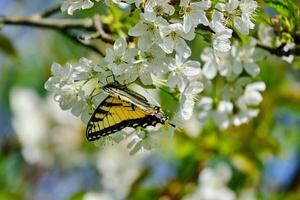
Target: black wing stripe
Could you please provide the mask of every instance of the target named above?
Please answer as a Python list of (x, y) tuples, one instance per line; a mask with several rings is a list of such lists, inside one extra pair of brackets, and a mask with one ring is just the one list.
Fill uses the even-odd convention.
[[(94, 124), (98, 122), (103, 124), (102, 125), (104, 128), (104, 125), (102, 121), (102, 119), (103, 119), (108, 115), (111, 108), (111, 107), (106, 111), (100, 108), (104, 105), (102, 104), (105, 103), (110, 99), (112, 99), (111, 102), (112, 104), (114, 100), (114, 98), (110, 96), (107, 96), (99, 105), (94, 112), (88, 123), (88, 125), (86, 131), (86, 137), (89, 138), (89, 134), (93, 132)], [(100, 112), (102, 114), (104, 114), (104, 117), (101, 119), (96, 118), (96, 114)], [(100, 130), (100, 125), (99, 128)]]
[(126, 127), (134, 127), (132, 128), (141, 127), (147, 127), (147, 126), (152, 124), (153, 121), (157, 122), (155, 123), (156, 125), (159, 121), (160, 120), (156, 117), (152, 115), (149, 115), (143, 118), (135, 119), (125, 120), (113, 126), (108, 127), (103, 129), (99, 131), (92, 132), (91, 131), (89, 135), (87, 135), (87, 139), (90, 141), (92, 141), (96, 140), (100, 138), (116, 132), (121, 130)]
[(109, 107), (116, 106), (121, 106), (124, 104), (120, 103), (107, 102), (103, 102), (102, 105), (103, 106)]

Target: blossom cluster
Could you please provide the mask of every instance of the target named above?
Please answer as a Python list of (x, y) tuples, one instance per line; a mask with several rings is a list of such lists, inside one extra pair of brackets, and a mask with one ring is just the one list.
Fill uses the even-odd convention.
[[(46, 83), (46, 89), (55, 93), (55, 98), (63, 109), (70, 109), (75, 116), (80, 116), (85, 123), (99, 102), (99, 99), (92, 98), (99, 89), (99, 82), (103, 82), (110, 72), (120, 84), (128, 84), (139, 81), (140, 84), (158, 86), (163, 85), (169, 87), (170, 92), (178, 94), (179, 98), (179, 116), (184, 120), (188, 120), (193, 114), (195, 104), (199, 113), (199, 119), (203, 121), (212, 118), (221, 129), (227, 128), (230, 124), (239, 125), (246, 122), (257, 115), (259, 111), (257, 107), (262, 100), (261, 92), (265, 90), (264, 82), (257, 81), (260, 70), (253, 57), (256, 43), (250, 38), (247, 45), (242, 45), (236, 42), (231, 44), (233, 30), (245, 35), (249, 35), (249, 30), (255, 28), (251, 18), (258, 6), (255, 0), (230, 0), (226, 3), (214, 2), (207, 0), (196, 1), (182, 0), (178, 3), (168, 0), (151, 0), (143, 2), (139, 0), (125, 0), (124, 2), (141, 10), (140, 21), (129, 30), (128, 35), (135, 38), (134, 42), (127, 42), (125, 38), (120, 38), (115, 41), (112, 48), (107, 48), (105, 57), (97, 65), (84, 57), (77, 65), (66, 64), (65, 68), (56, 63), (52, 65), (53, 76)], [(210, 30), (211, 36), (211, 46), (204, 49), (197, 60), (190, 60), (192, 52), (187, 42), (194, 40), (197, 32), (202, 26)], [(94, 3), (90, 0), (66, 0), (62, 6), (62, 10), (72, 14), (74, 10), (90, 8)], [(115, 3), (119, 4), (122, 1), (114, 0), (110, 1), (106, 0), (107, 4)], [(218, 92), (213, 94), (212, 88)], [(217, 84), (221, 80), (222, 84)]]
[[(256, 62), (254, 54), (256, 42), (254, 39), (250, 39), (248, 45), (241, 46), (236, 43), (232, 45), (231, 51), (225, 52), (213, 52), (213, 49), (209, 48), (204, 49), (201, 55), (201, 58), (205, 63), (203, 67), (203, 79), (205, 83), (203, 94), (198, 103), (198, 107), (200, 108), (199, 117), (200, 121), (204, 122), (209, 119), (212, 118), (219, 127), (221, 129), (227, 129), (231, 124), (238, 126), (249, 121), (249, 119), (257, 116), (259, 112), (258, 106), (262, 100), (261, 92), (263, 92), (266, 87), (264, 82), (254, 80), (259, 76), (260, 69)], [(222, 82), (221, 87), (218, 86), (218, 82)], [(220, 91), (216, 94), (212, 94), (214, 91)]]

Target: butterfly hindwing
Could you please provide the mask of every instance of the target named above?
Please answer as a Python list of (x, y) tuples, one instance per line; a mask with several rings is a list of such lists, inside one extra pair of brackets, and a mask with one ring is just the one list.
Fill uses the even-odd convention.
[(150, 125), (155, 126), (160, 120), (159, 118), (136, 105), (130, 102), (125, 101), (120, 98), (112, 96), (108, 96), (96, 109), (91, 118), (88, 124), (86, 132), (87, 139), (90, 141), (96, 140), (107, 135), (114, 133), (121, 130), (126, 127), (134, 127), (132, 128), (141, 127), (145, 128)]

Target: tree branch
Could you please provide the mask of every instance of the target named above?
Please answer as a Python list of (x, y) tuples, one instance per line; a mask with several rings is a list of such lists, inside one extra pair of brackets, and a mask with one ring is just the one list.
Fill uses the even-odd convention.
[[(291, 49), (287, 51), (284, 51), (284, 46), (287, 44), (283, 43), (285, 44), (281, 44), (279, 47), (275, 48), (274, 48), (260, 44), (257, 44), (256, 46), (265, 50), (272, 54), (279, 56), (287, 56), (291, 55), (300, 56), (300, 48), (295, 47), (295, 49)], [(197, 29), (200, 30), (207, 31), (213, 34), (214, 32), (209, 26), (199, 25), (198, 25)], [(298, 40), (300, 41), (298, 37), (293, 38), (295, 39), (296, 45)]]
[(90, 40), (100, 38), (105, 42), (109, 43), (113, 43), (114, 42), (112, 38), (104, 31), (102, 24), (100, 20), (100, 16), (99, 15), (95, 15), (93, 18), (94, 27), (96, 28), (96, 32), (89, 34), (81, 36), (80, 35), (80, 39), (85, 40)]
[(40, 16), (38, 17), (44, 18), (49, 17), (61, 11), (60, 6), (61, 5), (57, 5), (55, 6), (50, 8), (44, 11), (40, 12), (34, 15)]
[(2, 23), (5, 25), (18, 25), (31, 26), (45, 28), (58, 29), (77, 28), (81, 28), (89, 30), (94, 30), (93, 24), (93, 20), (88, 18), (84, 19), (56, 19), (42, 18), (35, 15), (30, 17), (26, 17), (6, 16), (0, 17), (0, 23)]
[(69, 30), (76, 29), (84, 30), (88, 32), (93, 32), (86, 37), (82, 36), (81, 39), (90, 40), (98, 38), (107, 43), (113, 44), (114, 40), (105, 32), (102, 26), (99, 15), (95, 15), (93, 18), (75, 19), (70, 19), (46, 18), (60, 11), (59, 5), (39, 13), (37, 13), (31, 16), (0, 16), (0, 24), (4, 25), (12, 25), (29, 26), (49, 29), (56, 30), (62, 33), (74, 41), (86, 47), (103, 56), (105, 55), (96, 47), (80, 39), (80, 37), (73, 34)]
[(100, 54), (103, 58), (105, 56), (103, 52), (99, 49), (96, 47), (90, 44), (85, 43), (79, 39), (79, 38), (68, 31), (66, 30), (60, 30), (61, 33), (63, 33), (63, 35), (67, 37), (73, 41), (81, 45), (82, 46), (87, 48), (91, 50), (96, 53)]
[(300, 56), (300, 49), (296, 47), (293, 49), (291, 49), (287, 51), (284, 50), (284, 46), (287, 44), (284, 43), (279, 46), (280, 47), (275, 48), (271, 48), (271, 47), (260, 44), (256, 44), (258, 45), (256, 46), (267, 51), (272, 54), (279, 56), (287, 56), (291, 55)]

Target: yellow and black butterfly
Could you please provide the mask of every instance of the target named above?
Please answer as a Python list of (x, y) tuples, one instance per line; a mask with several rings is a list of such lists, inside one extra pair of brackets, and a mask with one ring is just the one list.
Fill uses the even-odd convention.
[[(150, 104), (146, 98), (123, 85), (121, 85), (117, 82), (113, 82), (102, 87), (102, 90), (108, 95), (100, 104), (96, 109), (92, 115), (88, 123), (86, 131), (86, 136), (89, 141), (92, 141), (116, 132), (121, 130), (126, 127), (134, 127), (132, 128), (142, 127), (144, 128), (150, 125), (154, 126), (158, 123), (165, 124), (168, 119), (161, 110), (160, 107)], [(170, 125), (174, 126), (174, 125), (169, 123)]]

